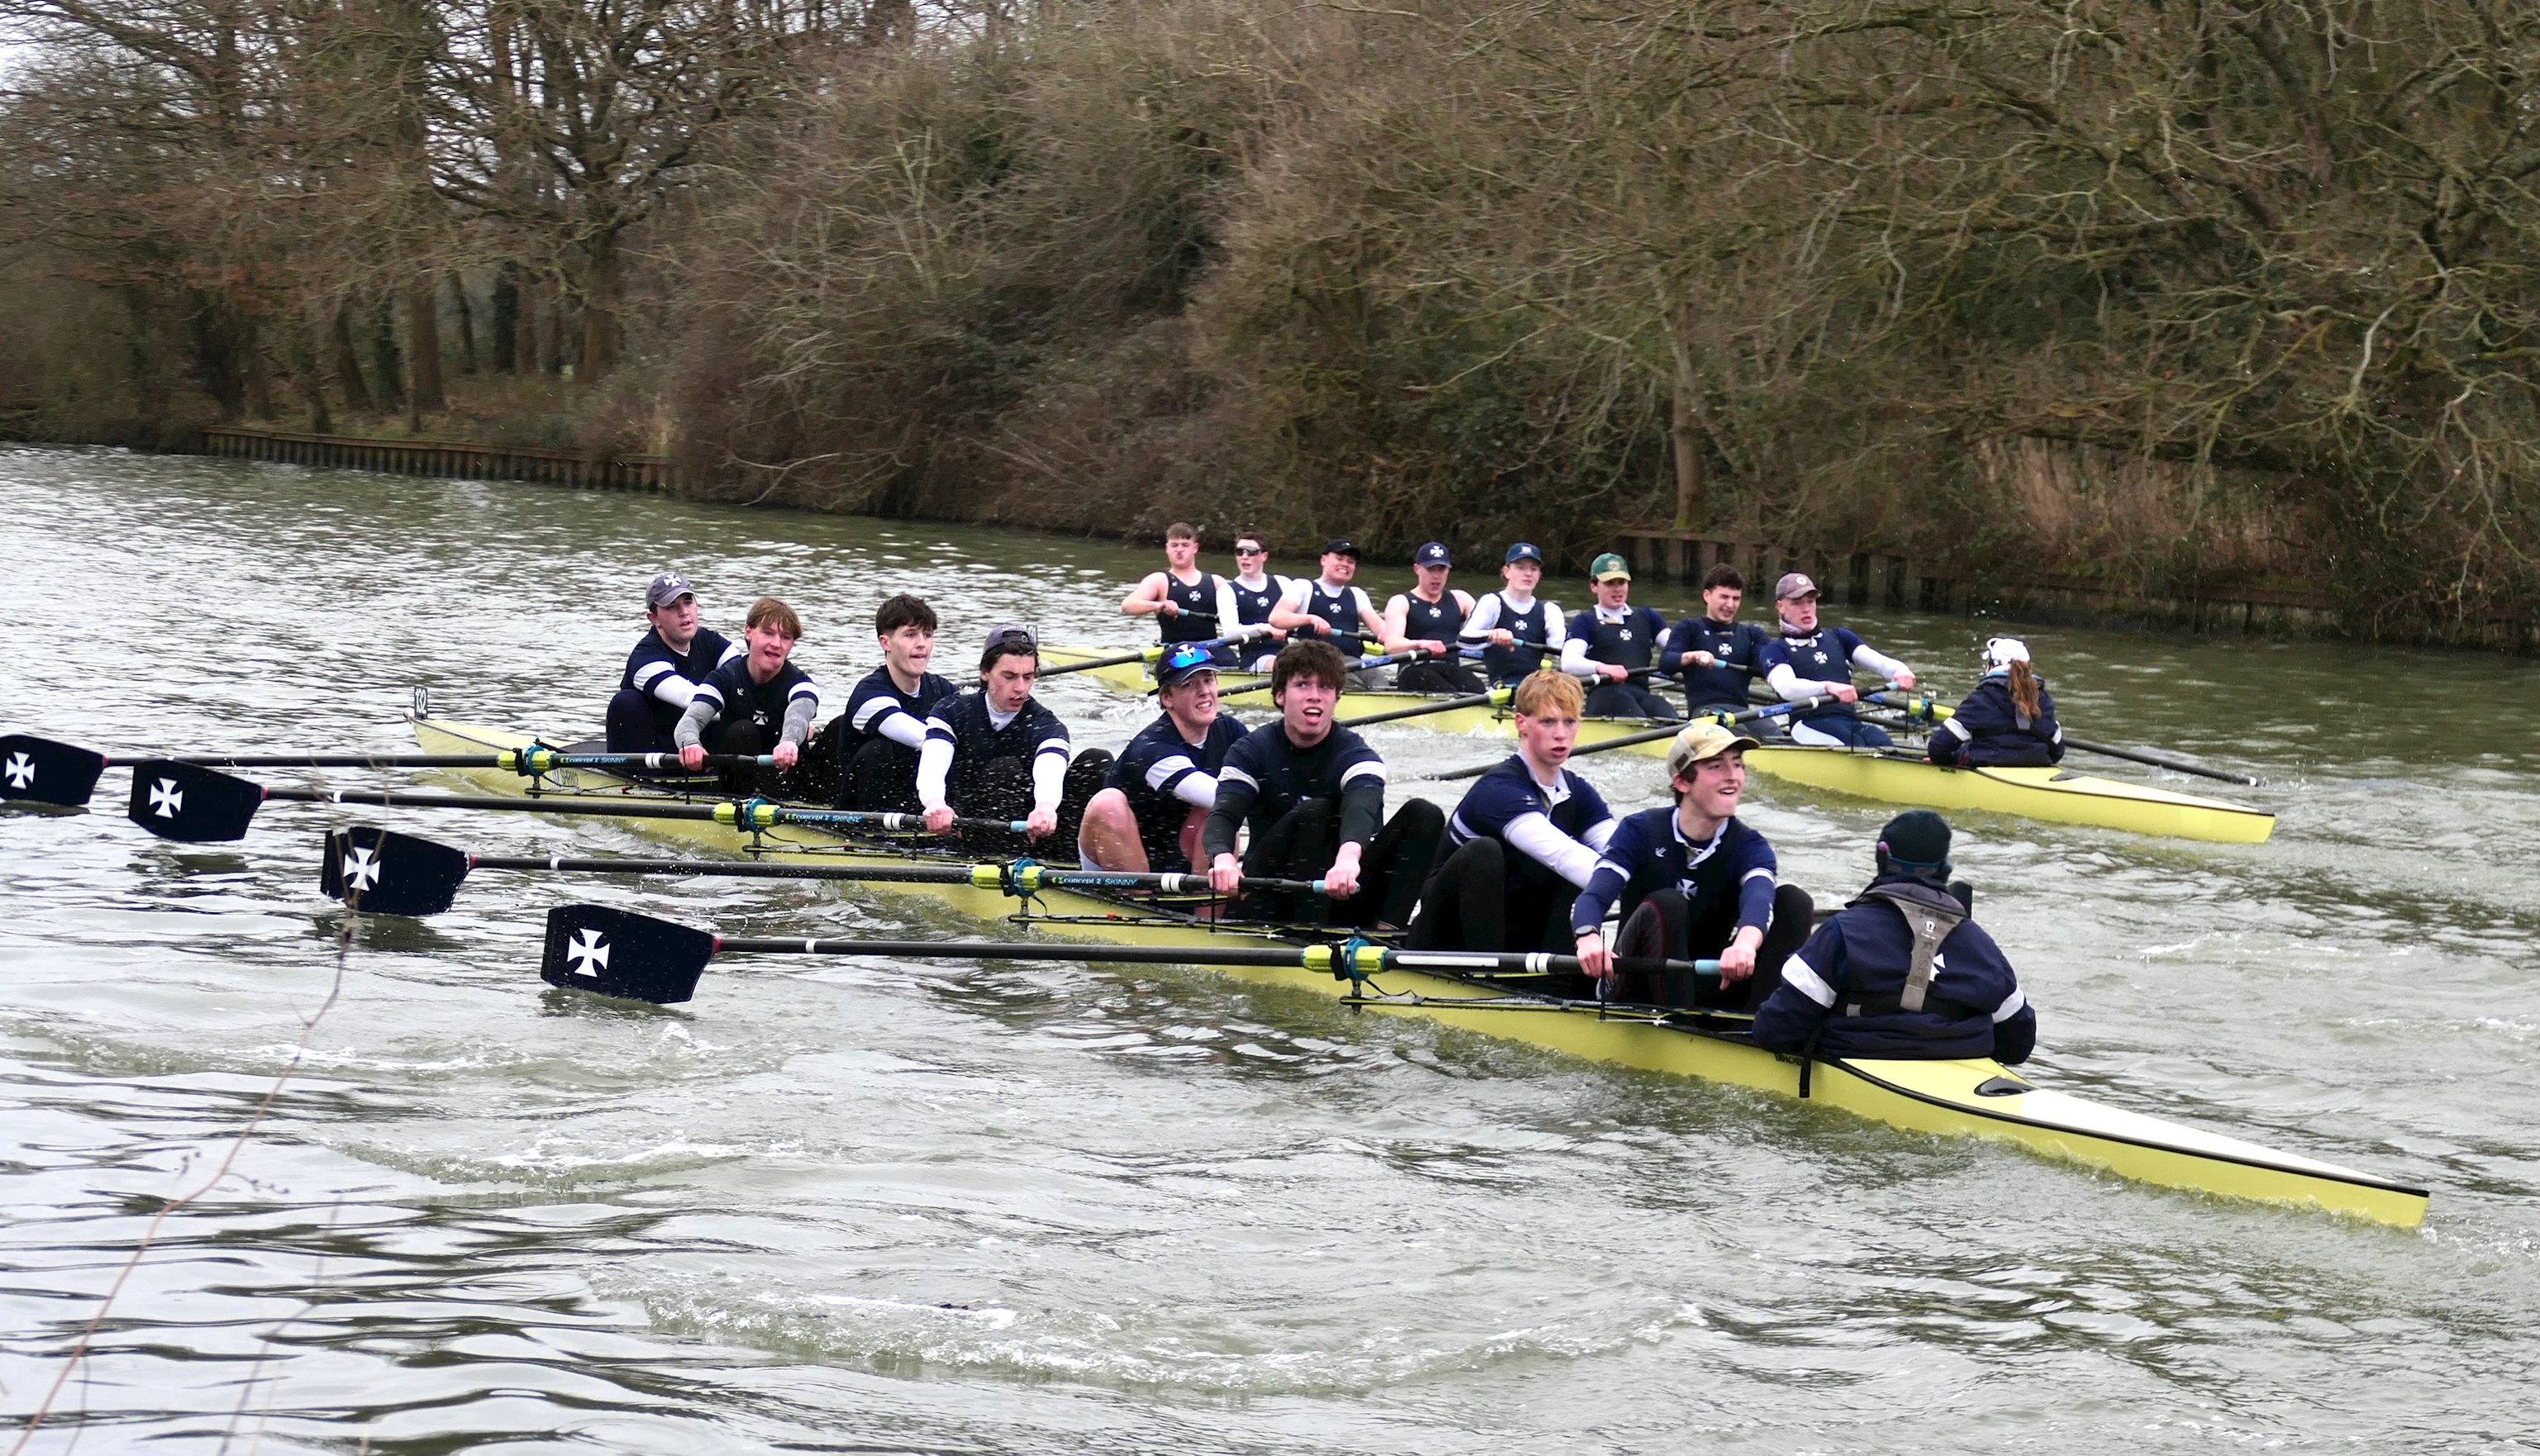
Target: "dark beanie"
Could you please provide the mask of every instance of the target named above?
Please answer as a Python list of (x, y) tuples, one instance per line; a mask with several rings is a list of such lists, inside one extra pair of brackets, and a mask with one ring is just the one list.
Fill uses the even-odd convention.
[(1952, 830), (1939, 813), (1926, 809), (1913, 809), (1895, 816), (1880, 831), (1879, 848), (1893, 861), (1907, 867), (1942, 867), (1947, 864)]

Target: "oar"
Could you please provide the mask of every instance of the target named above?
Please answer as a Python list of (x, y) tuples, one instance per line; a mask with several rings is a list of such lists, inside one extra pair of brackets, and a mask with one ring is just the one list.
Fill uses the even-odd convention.
[[(1425, 660), (1442, 656), (1422, 649), (1416, 649), (1388, 656), (1361, 659), (1348, 664), (1351, 671), (1375, 670), (1386, 666)], [(1221, 700), (1246, 694), (1271, 691), (1272, 681), (1266, 677), (1262, 682), (1226, 690), (1220, 693)]]
[[(171, 763), (193, 766), (409, 769), (494, 768), (535, 776), (566, 768), (586, 767), (666, 772), (683, 770), (677, 754), (569, 754), (542, 745), (476, 755), (384, 754), (320, 754), (253, 755), (182, 754), (119, 760), (73, 745), (26, 734), (0, 736), (0, 797), (22, 798), (75, 808), (88, 803), (106, 767)], [(707, 767), (773, 766), (773, 755), (709, 755), (704, 760)]]
[[(1385, 970), (1577, 972), (1577, 957), (1534, 952), (1400, 951), (1364, 941), (1299, 946), (1113, 946), (1037, 942), (892, 940), (809, 937), (726, 936), (628, 911), (594, 905), (566, 905), (548, 912), (540, 975), (549, 985), (664, 1005), (689, 1001), (709, 960), (718, 953), (837, 955), (1299, 968), (1360, 983)], [(1617, 957), (1615, 969), (1633, 973), (1674, 972), (1717, 976), (1717, 961), (1680, 962)]]
[[(1154, 890), (1165, 894), (1212, 894), (1207, 874), (1117, 871), (1068, 868), (1024, 861), (972, 864), (833, 865), (630, 858), (518, 857), (476, 855), (421, 838), (367, 825), (332, 829), (325, 838), (320, 879), (325, 893), (362, 911), (422, 917), (449, 910), (461, 883), (473, 868), (599, 874), (662, 875), (896, 883), (961, 884), (1027, 899), (1047, 889)], [(1323, 881), (1245, 877), (1241, 890), (1323, 894)]]
[[(1809, 709), (1834, 701), (1829, 695), (1790, 702), (1761, 706), (1734, 713), (1701, 714), (1692, 719), (1573, 747), (1571, 758), (1672, 738), (1694, 723), (1709, 722), (1731, 726)], [(1505, 759), (1435, 774), (1416, 776), (1420, 781), (1448, 782), (1476, 778), (1498, 767)]]
[[(927, 834), (922, 815), (788, 807), (755, 797), (742, 802), (668, 803), (630, 798), (479, 797), (377, 791), (268, 787), (197, 765), (156, 759), (135, 764), (127, 814), (133, 821), (161, 837), (185, 842), (233, 841), (242, 838), (261, 803), (269, 800), (545, 813), (719, 822), (750, 831), (788, 824)], [(959, 818), (954, 827), (1024, 833), (1024, 822)]]
[(1514, 686), (1503, 686), (1484, 693), (1440, 699), (1410, 706), (1337, 721), (1339, 727), (1356, 728), (1465, 708), (1506, 706), (1513, 700)]
[(1043, 668), (1038, 676), (1044, 680), (1053, 676), (1104, 667), (1134, 663), (1152, 663), (1172, 648), (1189, 647), (1209, 649), (1236, 645), (1267, 634), (1272, 629), (1257, 625), (1233, 635), (1187, 643), (1156, 644), (1141, 650)]

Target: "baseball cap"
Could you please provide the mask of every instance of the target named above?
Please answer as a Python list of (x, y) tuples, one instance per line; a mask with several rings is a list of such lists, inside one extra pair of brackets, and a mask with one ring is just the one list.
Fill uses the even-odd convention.
[(1004, 624), (992, 628), (988, 633), (983, 646), (988, 649), (1009, 645), (1016, 645), (1032, 652), (1037, 653), (1037, 635), (1035, 630), (1029, 626), (1022, 624)]
[(1800, 596), (1820, 594), (1818, 587), (1811, 579), (1803, 574), (1795, 572), (1784, 575), (1777, 583), (1775, 594), (1777, 600), (1790, 599)]
[(1156, 673), (1159, 690), (1177, 686), (1202, 672), (1216, 673), (1217, 665), (1209, 647), (1195, 643), (1174, 644), (1157, 663)]
[(655, 608), (670, 604), (683, 594), (695, 595), (693, 586), (687, 578), (675, 572), (665, 572), (654, 577), (648, 587), (646, 597), (648, 607)]
[(1608, 552), (1599, 555), (1591, 561), (1588, 575), (1592, 581), (1599, 583), (1614, 580), (1631, 581), (1631, 574), (1623, 557), (1617, 553)]
[(1689, 726), (1678, 732), (1670, 744), (1665, 765), (1670, 778), (1689, 777), (1694, 766), (1732, 749), (1743, 750), (1759, 746), (1758, 740), (1740, 731), (1714, 722), (1701, 722)]
[(1361, 556), (1360, 549), (1351, 541), (1345, 538), (1336, 538), (1326, 542), (1321, 554), (1340, 554), (1356, 559)]
[(2013, 662), (2029, 662), (2031, 659), (2023, 641), (2015, 638), (2003, 637), (1988, 640), (1983, 649), (1983, 656), (1988, 667), (2005, 667)]
[(1538, 548), (1530, 542), (1519, 541), (1510, 546), (1504, 557), (1504, 564), (1511, 564), (1529, 559), (1539, 565), (1544, 564), (1544, 557)]
[(1429, 566), (1447, 567), (1452, 565), (1448, 548), (1442, 542), (1432, 541), (1420, 546), (1414, 556), (1414, 565), (1419, 566)]
[(1908, 868), (1927, 869), (1948, 867), (1948, 857), (1952, 834), (1949, 826), (1940, 814), (1928, 809), (1914, 809), (1895, 816), (1880, 830), (1878, 848), (1885, 852), (1891, 862)]

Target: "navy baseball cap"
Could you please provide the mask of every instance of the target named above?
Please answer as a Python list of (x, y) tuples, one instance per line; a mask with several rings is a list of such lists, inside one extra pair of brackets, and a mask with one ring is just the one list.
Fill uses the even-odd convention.
[(1451, 567), (1449, 550), (1443, 542), (1431, 541), (1419, 547), (1413, 559), (1416, 566)]
[(1519, 541), (1510, 546), (1504, 558), (1504, 564), (1512, 564), (1530, 559), (1539, 566), (1543, 565), (1545, 560), (1539, 549), (1530, 542)]
[(1351, 541), (1345, 538), (1335, 538), (1326, 543), (1321, 554), (1338, 554), (1348, 556), (1354, 559), (1361, 557), (1360, 549)]
[(1210, 647), (1195, 643), (1173, 645), (1157, 663), (1156, 673), (1159, 690), (1178, 686), (1202, 672), (1215, 673), (1218, 669)]
[(668, 572), (656, 576), (650, 582), (647, 592), (647, 607), (656, 608), (673, 603), (682, 594), (695, 595), (693, 585), (684, 576), (674, 572)]

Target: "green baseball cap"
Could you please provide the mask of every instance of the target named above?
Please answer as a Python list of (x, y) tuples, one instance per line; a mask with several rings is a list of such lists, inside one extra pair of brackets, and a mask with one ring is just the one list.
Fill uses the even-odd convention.
[(1614, 580), (1630, 581), (1632, 577), (1624, 558), (1616, 553), (1608, 552), (1595, 557), (1590, 564), (1588, 575), (1592, 581), (1599, 583)]

